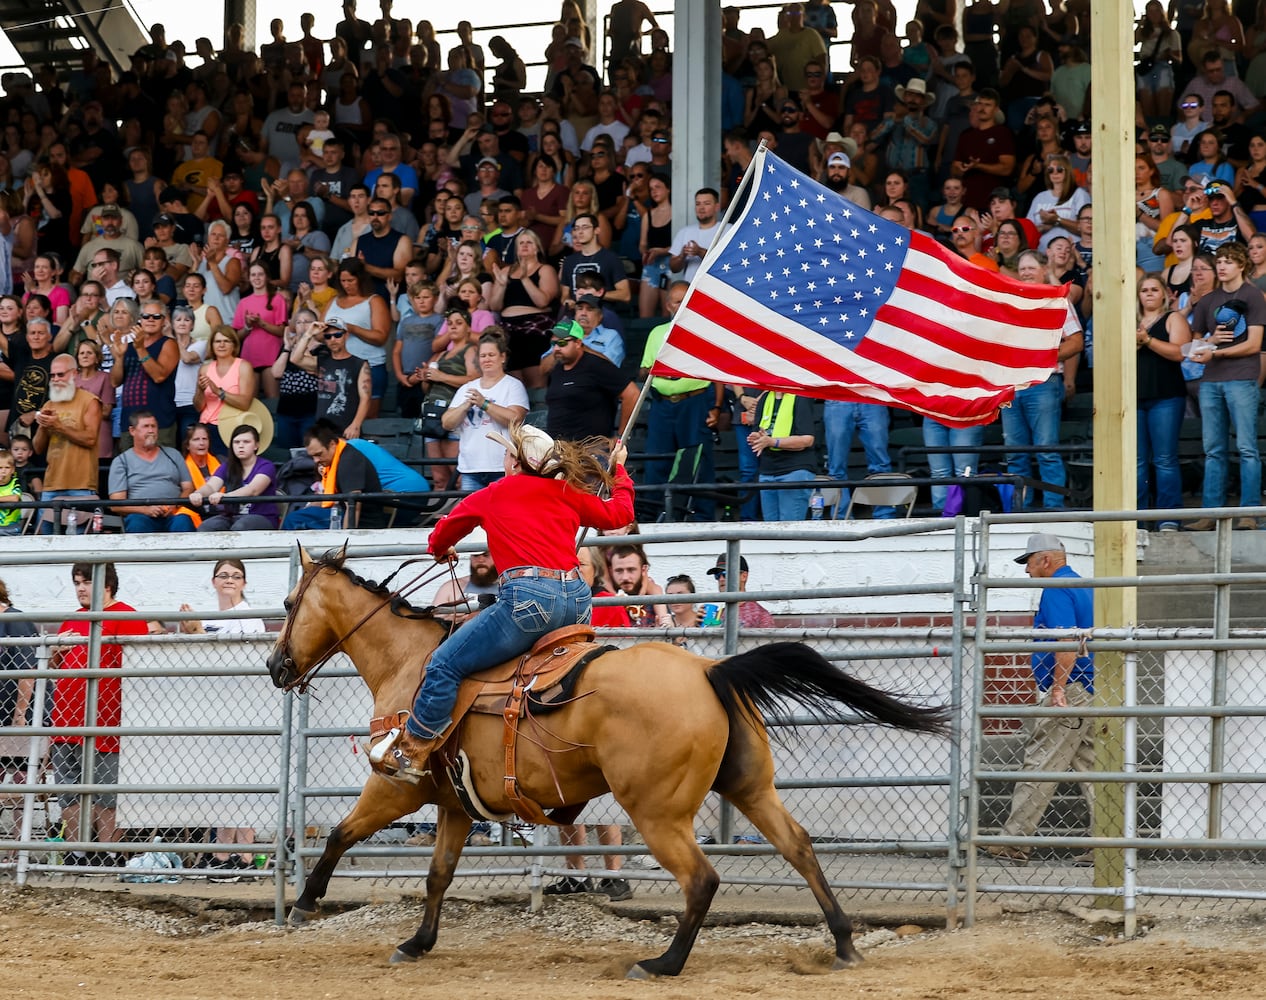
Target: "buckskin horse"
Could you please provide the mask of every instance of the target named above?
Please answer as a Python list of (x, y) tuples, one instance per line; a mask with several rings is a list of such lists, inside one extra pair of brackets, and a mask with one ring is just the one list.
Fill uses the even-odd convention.
[[(596, 656), (583, 666), (566, 698), (547, 716), (526, 716), (509, 771), (501, 714), (469, 714), (453, 727), (469, 760), (469, 781), (486, 807), (504, 815), (514, 812), (514, 794), (552, 810), (552, 819), (570, 823), (588, 801), (609, 791), (626, 812), (657, 861), (677, 879), (685, 898), (685, 909), (669, 947), (662, 955), (635, 963), (628, 978), (678, 975), (687, 958), (721, 879), (696, 842), (693, 822), (708, 790), (714, 790), (739, 809), (807, 882), (833, 934), (836, 970), (862, 959), (852, 940), (852, 925), (829, 887), (808, 836), (784, 806), (774, 786), (774, 765), (764, 718), (796, 703), (843, 723), (851, 717), (921, 733), (944, 734), (949, 714), (943, 708), (912, 706), (851, 677), (804, 644), (777, 642), (722, 660), (707, 659), (666, 643), (648, 642)], [(285, 602), (288, 617), (267, 662), (274, 685), (287, 689), (308, 684), (312, 672), (338, 651), (345, 652), (373, 693), (375, 716), (390, 716), (411, 704), (426, 661), (448, 632), (430, 608), (414, 608), (384, 585), (362, 579), (345, 566), (345, 549), (315, 559), (300, 548), (301, 577)], [(293, 926), (315, 918), (337, 862), (352, 845), (430, 802), (439, 807), (436, 841), (427, 879), (423, 919), (415, 934), (396, 948), (391, 962), (416, 961), (436, 943), (441, 906), (472, 823), (452, 780), (432, 757), (432, 771), (417, 784), (372, 773), (351, 813), (335, 827), (289, 918)], [(505, 775), (517, 772), (517, 788)]]

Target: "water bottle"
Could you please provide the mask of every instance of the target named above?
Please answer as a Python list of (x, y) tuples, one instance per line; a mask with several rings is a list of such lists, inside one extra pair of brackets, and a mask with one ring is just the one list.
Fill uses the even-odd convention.
[(815, 488), (811, 496), (809, 504), (810, 516), (812, 520), (820, 520), (824, 517), (825, 499), (820, 489)]
[(262, 870), (266, 868), (268, 860), (268, 855), (263, 853), (256, 853), (253, 858), (253, 864), (255, 869)]
[(60, 849), (52, 846), (53, 845), (64, 843), (65, 828), (63, 823), (46, 835), (45, 840), (51, 846), (47, 856), (47, 864), (54, 866), (61, 866), (64, 860), (64, 856)]
[(103, 509), (99, 507), (94, 510), (91, 525), (92, 532), (99, 535), (103, 529)]
[(335, 502), (331, 509), (329, 525), (330, 530), (341, 530), (343, 526), (343, 521), (342, 504)]
[(67, 511), (65, 522), (66, 528), (66, 534), (71, 535), (77, 534), (78, 512), (74, 507)]

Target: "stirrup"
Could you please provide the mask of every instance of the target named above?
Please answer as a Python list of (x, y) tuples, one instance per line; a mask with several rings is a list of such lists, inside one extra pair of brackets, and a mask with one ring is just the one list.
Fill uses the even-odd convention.
[(430, 737), (416, 738), (430, 743), (422, 760), (412, 760), (404, 755), (400, 745), (404, 736), (409, 735), (401, 728), (394, 726), (370, 752), (370, 762), (373, 769), (386, 776), (416, 782), (430, 775), (429, 760), (441, 741), (443, 732)]

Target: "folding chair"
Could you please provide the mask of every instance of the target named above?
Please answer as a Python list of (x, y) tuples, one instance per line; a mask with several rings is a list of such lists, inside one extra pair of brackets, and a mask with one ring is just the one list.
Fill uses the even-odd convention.
[(906, 507), (903, 517), (909, 518), (917, 498), (917, 487), (909, 482), (911, 477), (903, 473), (878, 473), (867, 476), (865, 482), (872, 485), (864, 485), (853, 489), (850, 502), (844, 516), (846, 520), (850, 519), (853, 508), (858, 504), (873, 507)]

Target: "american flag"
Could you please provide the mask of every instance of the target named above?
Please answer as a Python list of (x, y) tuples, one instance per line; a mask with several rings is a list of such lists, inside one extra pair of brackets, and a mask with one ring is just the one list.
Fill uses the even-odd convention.
[(925, 414), (948, 424), (965, 426), (989, 422), (1016, 390), (1047, 379), (1055, 369), (1058, 343), (1070, 314), (1066, 287), (1020, 283), (973, 265), (920, 232), (913, 232), (870, 213), (805, 176), (761, 147), (754, 160), (747, 201), (736, 221), (715, 243), (691, 285), (651, 371), (656, 375), (701, 378), (828, 399), (883, 403)]

